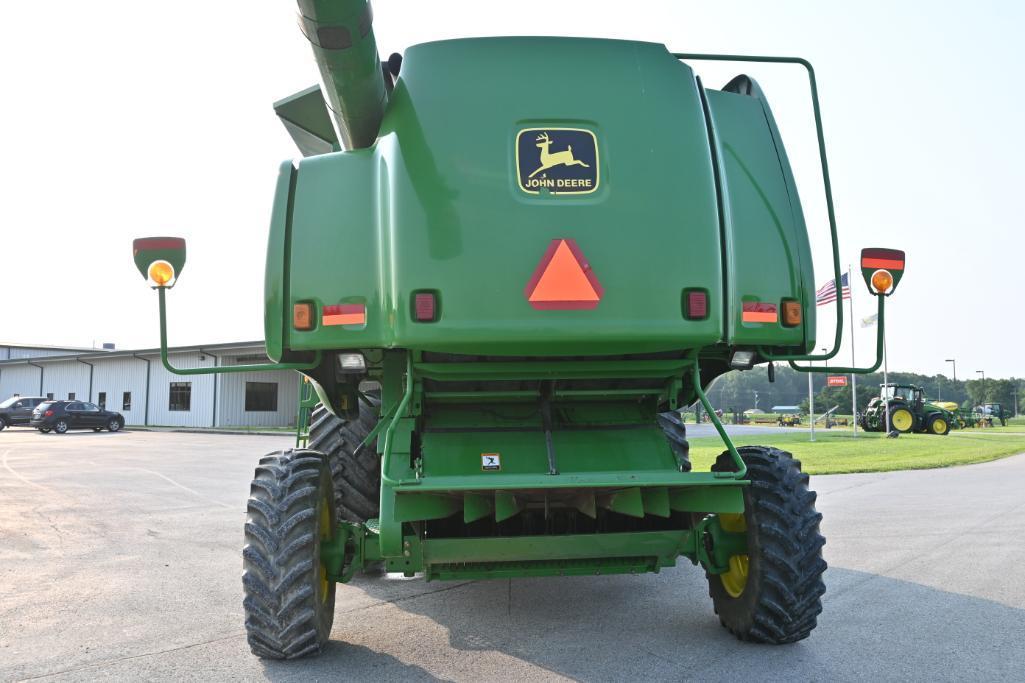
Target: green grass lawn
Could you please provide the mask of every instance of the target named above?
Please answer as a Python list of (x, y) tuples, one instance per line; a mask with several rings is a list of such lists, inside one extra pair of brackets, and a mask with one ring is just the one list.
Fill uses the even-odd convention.
[[(877, 433), (859, 433), (855, 438), (851, 432), (816, 432), (816, 443), (809, 442), (809, 432), (734, 436), (735, 445), (758, 445), (773, 446), (790, 452), (802, 462), (803, 470), (810, 474), (826, 474), (936, 468), (983, 462), (1025, 452), (1025, 433), (1020, 426), (1009, 425), (1003, 428), (956, 431), (945, 437), (921, 434), (903, 435), (896, 439), (888, 439)], [(690, 440), (690, 455), (695, 471), (707, 471), (719, 453), (725, 450), (719, 437), (702, 437)]]

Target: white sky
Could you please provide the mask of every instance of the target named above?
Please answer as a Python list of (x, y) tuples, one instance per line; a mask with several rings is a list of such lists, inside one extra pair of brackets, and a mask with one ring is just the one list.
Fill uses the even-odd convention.
[[(317, 74), (308, 46), (295, 25), (291, 0), (152, 3), (55, 1), (4, 3), (0, 9), (0, 283), (3, 290), (0, 341), (85, 345), (113, 340), (121, 349), (157, 345), (156, 297), (143, 283), (129, 257), (132, 237), (179, 234), (189, 241), (189, 266), (169, 299), (171, 345), (262, 339), (262, 296), (265, 241), (277, 164), (297, 153), (272, 111), (271, 102), (316, 82)], [(898, 247), (908, 251), (908, 271), (889, 308), (890, 367), (929, 373), (950, 371), (944, 359), (957, 358), (959, 379), (985, 369), (987, 377), (1025, 375), (1025, 355), (1018, 351), (1022, 334), (1022, 160), (1025, 156), (1022, 116), (1020, 30), (1025, 20), (1022, 2), (658, 2), (610, 3), (582, 2), (406, 2), (379, 0), (375, 5), (375, 26), (382, 55), (428, 40), (479, 35), (571, 35), (636, 39), (664, 43), (673, 51), (797, 55), (813, 61), (817, 71), (843, 261), (855, 264), (860, 246)], [(773, 107), (796, 172), (813, 237), (818, 285), (829, 277), (828, 237), (805, 81), (798, 68), (731, 66), (699, 69), (707, 87), (718, 87), (741, 70), (760, 81)], [(856, 275), (856, 317), (875, 310)], [(858, 330), (859, 363), (869, 361), (872, 337)], [(822, 308), (819, 340), (832, 340), (832, 317)]]

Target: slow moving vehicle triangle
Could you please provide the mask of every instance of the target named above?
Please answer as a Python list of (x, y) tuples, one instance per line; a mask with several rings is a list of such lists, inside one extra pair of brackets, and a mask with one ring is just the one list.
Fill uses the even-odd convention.
[(602, 296), (603, 290), (596, 276), (574, 241), (570, 238), (553, 240), (526, 287), (525, 294), (531, 306), (539, 310), (559, 310), (592, 309), (596, 307)]

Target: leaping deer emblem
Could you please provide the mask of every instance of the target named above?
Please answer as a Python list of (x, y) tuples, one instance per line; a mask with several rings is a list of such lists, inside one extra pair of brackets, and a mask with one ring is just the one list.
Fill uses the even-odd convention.
[(551, 153), (549, 149), (551, 141), (546, 131), (536, 137), (536, 145), (540, 150), (540, 158), (541, 166), (531, 173), (527, 178), (532, 178), (540, 172), (558, 165), (573, 166), (577, 165), (589, 168), (588, 164), (574, 158), (571, 145), (567, 145), (567, 150)]

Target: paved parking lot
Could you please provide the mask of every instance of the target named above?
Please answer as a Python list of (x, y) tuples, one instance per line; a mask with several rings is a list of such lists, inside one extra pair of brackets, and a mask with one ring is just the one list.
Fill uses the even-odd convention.
[(150, 433), (44, 435), (13, 428), (0, 433), (0, 680), (42, 679), (75, 680), (203, 679), (210, 680), (552, 680), (706, 680), (825, 679), (1023, 680), (1025, 672), (1025, 455), (961, 469), (815, 477), (828, 540), (825, 609), (812, 638), (790, 647), (770, 647), (739, 644), (717, 625), (701, 574), (688, 564), (656, 575), (424, 584), (420, 579), (362, 578), (339, 590), (332, 646), (319, 658), (288, 663), (264, 662), (249, 655), (241, 621), (241, 535), (249, 477), (259, 454), (291, 444), (288, 437)]

